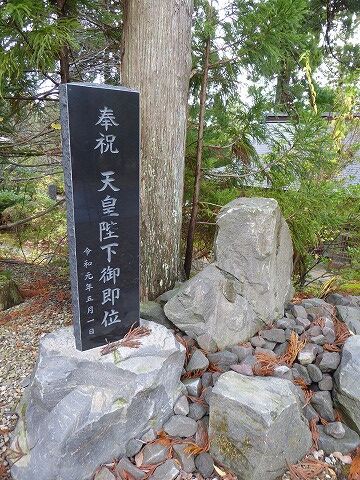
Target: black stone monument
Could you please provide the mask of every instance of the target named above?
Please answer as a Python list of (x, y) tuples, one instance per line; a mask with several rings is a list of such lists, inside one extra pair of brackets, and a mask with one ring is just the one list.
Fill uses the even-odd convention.
[(70, 83), (61, 86), (60, 96), (64, 171), (68, 218), (68, 231), (75, 341), (78, 350), (87, 350), (122, 338), (134, 324), (139, 323), (139, 93), (125, 88), (81, 83)]

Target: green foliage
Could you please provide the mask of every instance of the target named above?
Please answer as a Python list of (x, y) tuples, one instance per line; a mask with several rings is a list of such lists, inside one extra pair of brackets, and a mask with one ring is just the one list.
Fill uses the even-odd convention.
[(0, 213), (2, 213), (7, 208), (24, 201), (24, 195), (22, 194), (15, 193), (14, 191), (8, 190), (0, 190)]

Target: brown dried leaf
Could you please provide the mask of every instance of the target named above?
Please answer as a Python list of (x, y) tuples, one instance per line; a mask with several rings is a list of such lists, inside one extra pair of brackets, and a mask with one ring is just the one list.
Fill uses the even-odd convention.
[(349, 480), (360, 480), (360, 448), (358, 448), (354, 457), (352, 463), (350, 467), (349, 476)]
[(141, 347), (141, 343), (140, 339), (146, 336), (150, 335), (151, 331), (149, 328), (141, 326), (135, 327), (132, 326), (128, 333), (124, 337), (124, 338), (118, 341), (111, 343), (105, 346), (101, 350), (101, 355), (105, 355), (115, 351), (120, 347), (137, 348)]
[(298, 334), (292, 330), (287, 350), (285, 353), (281, 358), (281, 359), (286, 365), (291, 366), (292, 366), (301, 350), (303, 349), (306, 343), (306, 340), (300, 340)]

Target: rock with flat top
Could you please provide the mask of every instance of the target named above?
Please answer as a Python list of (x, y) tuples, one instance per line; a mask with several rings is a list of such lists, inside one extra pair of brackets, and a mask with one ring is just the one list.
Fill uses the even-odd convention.
[(308, 452), (312, 445), (311, 434), (307, 422), (302, 413), (302, 408), (295, 385), (288, 380), (266, 377), (248, 377), (232, 372), (227, 372), (221, 376), (213, 389), (210, 401), (210, 417), (209, 434), (212, 439), (210, 453), (215, 460), (227, 467), (241, 479), (252, 480), (274, 480), (282, 475), (288, 469), (288, 465), (296, 463)]
[(25, 454), (12, 465), (12, 476), (14, 480), (91, 480), (98, 467), (126, 454), (126, 446), (131, 439), (140, 438), (151, 427), (158, 431), (172, 414), (174, 405), (181, 392), (180, 376), (183, 368), (185, 349), (177, 341), (172, 333), (163, 326), (152, 323), (150, 335), (142, 338), (140, 347), (136, 349), (121, 347), (114, 353), (101, 356), (101, 347), (82, 352), (76, 350), (72, 328), (64, 328), (41, 338), (39, 356), (31, 382), (19, 406), (19, 422), (12, 438), (12, 449), (20, 448)]

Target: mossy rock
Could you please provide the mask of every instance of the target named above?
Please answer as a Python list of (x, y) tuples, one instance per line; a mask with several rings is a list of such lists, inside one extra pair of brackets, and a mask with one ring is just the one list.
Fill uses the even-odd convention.
[(17, 305), (24, 301), (19, 290), (18, 286), (12, 278), (10, 272), (4, 271), (0, 273), (0, 311), (2, 311)]

